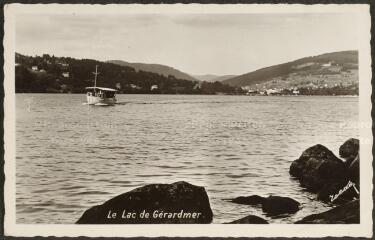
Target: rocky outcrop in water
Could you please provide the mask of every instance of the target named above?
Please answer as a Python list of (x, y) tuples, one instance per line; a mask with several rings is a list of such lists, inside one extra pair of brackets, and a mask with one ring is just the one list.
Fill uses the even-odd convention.
[(274, 216), (282, 214), (291, 214), (297, 212), (300, 208), (300, 203), (291, 198), (287, 197), (274, 196), (270, 196), (266, 198), (256, 195), (246, 196), (241, 196), (233, 199), (229, 199), (229, 201), (234, 203), (248, 205), (261, 205), (263, 212), (270, 216)]
[(349, 174), (349, 178), (355, 183), (358, 188), (360, 187), (360, 180), (359, 182), (360, 175), (359, 177), (360, 169), (359, 167), (360, 163), (360, 158), (359, 153), (354, 160), (351, 163), (348, 167)]
[(233, 221), (228, 223), (229, 224), (268, 224), (268, 222), (264, 219), (260, 217), (254, 215), (250, 215), (248, 216), (247, 216), (238, 220)]
[[(211, 223), (213, 216), (208, 197), (204, 188), (184, 182), (177, 182), (172, 184), (153, 184), (138, 188), (113, 198), (100, 205), (95, 206), (85, 211), (77, 222), (79, 224), (157, 224), (161, 223), (174, 224)], [(298, 179), (301, 185), (309, 191), (317, 193), (318, 200), (329, 201), (335, 198), (334, 202), (343, 204), (325, 212), (308, 216), (295, 223), (359, 223), (359, 200), (351, 200), (359, 197), (355, 186), (359, 186), (359, 141), (355, 139), (349, 139), (340, 148), (340, 156), (345, 159), (345, 162), (338, 158), (327, 148), (319, 144), (311, 147), (304, 151), (300, 157), (290, 165), (290, 174)], [(266, 198), (256, 195), (239, 197), (228, 200), (234, 203), (248, 205), (261, 206), (263, 211), (270, 217), (296, 213), (300, 208), (300, 203), (288, 197), (270, 196)], [(266, 220), (254, 215), (250, 215), (235, 221), (229, 222), (229, 224), (268, 224)]]
[(272, 216), (283, 214), (287, 213), (290, 214), (297, 212), (300, 208), (300, 203), (291, 198), (287, 197), (273, 196), (269, 196), (269, 197), (265, 199), (262, 205), (262, 209), (267, 215)]
[(360, 215), (359, 200), (355, 200), (342, 205), (338, 206), (332, 209), (322, 213), (310, 215), (296, 222), (296, 224), (354, 224), (360, 222)]
[(349, 180), (342, 180), (340, 181), (328, 183), (321, 188), (317, 194), (317, 199), (326, 202), (332, 202), (336, 204), (340, 204), (345, 203), (352, 200), (356, 198), (358, 198), (357, 187)]
[(359, 141), (358, 139), (350, 138), (344, 144), (340, 146), (339, 151), (340, 157), (344, 158), (345, 160), (345, 164), (348, 169), (349, 174), (349, 178), (359, 187), (359, 159), (360, 161), (359, 152)]
[[(359, 190), (359, 140), (351, 138), (341, 145), (339, 151), (340, 157), (345, 160), (340, 159), (325, 146), (318, 144), (306, 149), (298, 159), (292, 162), (290, 169), (290, 175), (294, 176), (306, 190), (317, 193), (317, 200), (330, 201), (341, 205), (323, 213), (315, 214), (306, 217), (295, 223), (359, 223)], [(230, 202), (240, 204), (256, 206), (261, 205), (263, 211), (269, 216), (279, 216), (283, 214), (291, 214), (297, 212), (300, 208), (300, 204), (293, 199), (284, 197), (272, 196), (266, 198), (255, 195), (250, 196), (241, 196), (233, 199), (229, 199)], [(253, 223), (259, 221), (261, 224), (267, 221), (254, 215), (250, 215), (246, 217), (230, 223)]]
[(346, 168), (344, 162), (335, 156), (329, 149), (322, 145), (318, 144), (311, 147), (304, 151), (300, 157), (291, 164), (290, 169), (290, 174), (295, 177), (300, 181), (301, 186), (305, 188), (310, 191), (315, 192), (319, 191), (325, 184), (340, 181), (348, 178), (348, 173)]
[(339, 152), (341, 157), (342, 157), (346, 160), (344, 161), (338, 158), (328, 149), (322, 145), (318, 144), (309, 148), (303, 152), (299, 159), (293, 161), (290, 167), (290, 174), (298, 179), (302, 187), (304, 187), (309, 191), (317, 193), (317, 200), (328, 201), (339, 203), (344, 203), (358, 197), (359, 181), (359, 140), (351, 138), (341, 145)]
[(351, 138), (341, 145), (339, 149), (339, 153), (340, 157), (344, 158), (348, 167), (357, 156), (359, 152), (359, 140), (357, 139)]
[(264, 202), (265, 198), (257, 195), (252, 195), (250, 196), (241, 196), (233, 199), (229, 199), (229, 201), (234, 203), (248, 205), (260, 205)]
[(196, 223), (203, 224), (212, 222), (213, 215), (207, 194), (204, 188), (187, 183), (182, 181), (171, 184), (152, 184), (141, 187), (113, 198), (100, 205), (92, 207), (85, 212), (77, 222), (79, 224), (156, 224), (160, 223), (175, 224), (191, 224)]

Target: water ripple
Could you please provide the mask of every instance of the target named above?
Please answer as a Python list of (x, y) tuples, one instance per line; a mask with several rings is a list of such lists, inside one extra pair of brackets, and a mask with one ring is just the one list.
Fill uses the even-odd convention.
[[(81, 104), (86, 95), (74, 94), (31, 94), (37, 104), (28, 112), (23, 102), (30, 94), (16, 94), (16, 101), (16, 211), (17, 223), (74, 223), (88, 207), (102, 203), (112, 197), (149, 183), (169, 183), (182, 180), (205, 187), (209, 196), (215, 223), (229, 222), (251, 214), (261, 216), (273, 223), (290, 223), (309, 214), (325, 210), (332, 206), (315, 201), (316, 195), (304, 191), (288, 172), (291, 161), (299, 157), (303, 150), (320, 142), (337, 154), (339, 146), (349, 137), (359, 137), (358, 129), (349, 126), (336, 131), (339, 124), (344, 122), (355, 123), (358, 119), (358, 98), (326, 97), (272, 97), (216, 96), (152, 95), (118, 95), (121, 104), (110, 108), (92, 108)], [(256, 194), (261, 196), (276, 195), (291, 197), (302, 203), (304, 208), (295, 214), (273, 219), (265, 215), (261, 209), (227, 202), (223, 198), (251, 195)]]

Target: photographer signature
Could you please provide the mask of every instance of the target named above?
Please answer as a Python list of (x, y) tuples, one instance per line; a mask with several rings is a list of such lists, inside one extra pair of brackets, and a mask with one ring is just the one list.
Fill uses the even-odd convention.
[(340, 189), (338, 193), (334, 195), (329, 195), (330, 199), (331, 202), (335, 201), (337, 198), (345, 192), (351, 187), (353, 187), (357, 194), (359, 195), (359, 191), (358, 190), (355, 186), (355, 183), (354, 183), (349, 180), (349, 181), (345, 187), (341, 189)]

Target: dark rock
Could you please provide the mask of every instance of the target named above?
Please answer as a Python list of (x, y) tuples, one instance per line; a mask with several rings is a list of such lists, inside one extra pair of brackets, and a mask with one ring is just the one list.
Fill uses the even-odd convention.
[(296, 177), (296, 178), (300, 178), (302, 175), (304, 169), (305, 163), (305, 162), (300, 161), (297, 159), (298, 160), (294, 160), (291, 165), (289, 171), (290, 175)]
[(360, 222), (360, 209), (359, 200), (355, 200), (348, 203), (344, 204), (322, 213), (310, 215), (296, 222), (296, 224), (354, 224)]
[(359, 196), (356, 190), (355, 189), (356, 185), (353, 186), (353, 182), (349, 181), (344, 181), (332, 182), (328, 183), (322, 187), (319, 191), (317, 195), (317, 199), (325, 202), (340, 203), (345, 203), (354, 199), (359, 198)]
[(295, 160), (290, 167), (290, 174), (295, 177), (299, 179), (301, 186), (312, 192), (316, 192), (320, 189), (326, 184), (330, 182), (334, 182), (348, 179), (348, 173), (343, 162), (338, 158), (328, 149), (324, 146), (319, 144), (313, 146), (309, 148), (303, 152), (299, 159)]
[(300, 203), (291, 198), (287, 197), (273, 196), (269, 196), (269, 197), (265, 199), (262, 205), (262, 209), (267, 215), (272, 216), (278, 215), (286, 213), (294, 213), (298, 211), (299, 209)]
[[(140, 223), (145, 224), (166, 223), (170, 224), (179, 223), (183, 224), (198, 223), (211, 223), (213, 215), (207, 194), (204, 188), (190, 184), (186, 182), (178, 182), (171, 184), (153, 184), (138, 188), (126, 193), (120, 195), (109, 200), (101, 205), (95, 206), (85, 211), (81, 218), (76, 222), (79, 224), (136, 224)], [(154, 214), (156, 210), (159, 213), (167, 213), (166, 215), (155, 217)], [(117, 218), (108, 218), (109, 213), (117, 213)], [(149, 217), (141, 217), (141, 212), (149, 213)], [(121, 218), (125, 210), (125, 216), (132, 216), (129, 218)], [(183, 217), (185, 213), (189, 214)]]
[(346, 160), (346, 164), (348, 167), (357, 156), (359, 152), (359, 141), (358, 139), (350, 138), (344, 144), (340, 146), (339, 151), (339, 155)]
[(264, 197), (261, 197), (257, 195), (251, 195), (246, 197), (242, 196), (232, 199), (228, 200), (234, 203), (248, 205), (258, 205), (263, 203), (265, 199)]
[(359, 179), (360, 168), (359, 170), (360, 161), (360, 158), (359, 153), (354, 160), (351, 163), (348, 167), (349, 177), (356, 185), (359, 189), (360, 184)]
[(248, 216), (247, 216), (238, 220), (233, 221), (228, 223), (229, 224), (268, 224), (268, 222), (264, 219), (260, 217), (254, 215), (250, 215)]

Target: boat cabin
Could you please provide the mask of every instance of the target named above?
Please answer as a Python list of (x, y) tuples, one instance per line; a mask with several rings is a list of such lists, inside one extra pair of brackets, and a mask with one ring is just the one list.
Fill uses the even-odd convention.
[(89, 96), (91, 96), (103, 98), (114, 98), (117, 91), (117, 90), (109, 88), (97, 87), (86, 87), (88, 97)]

